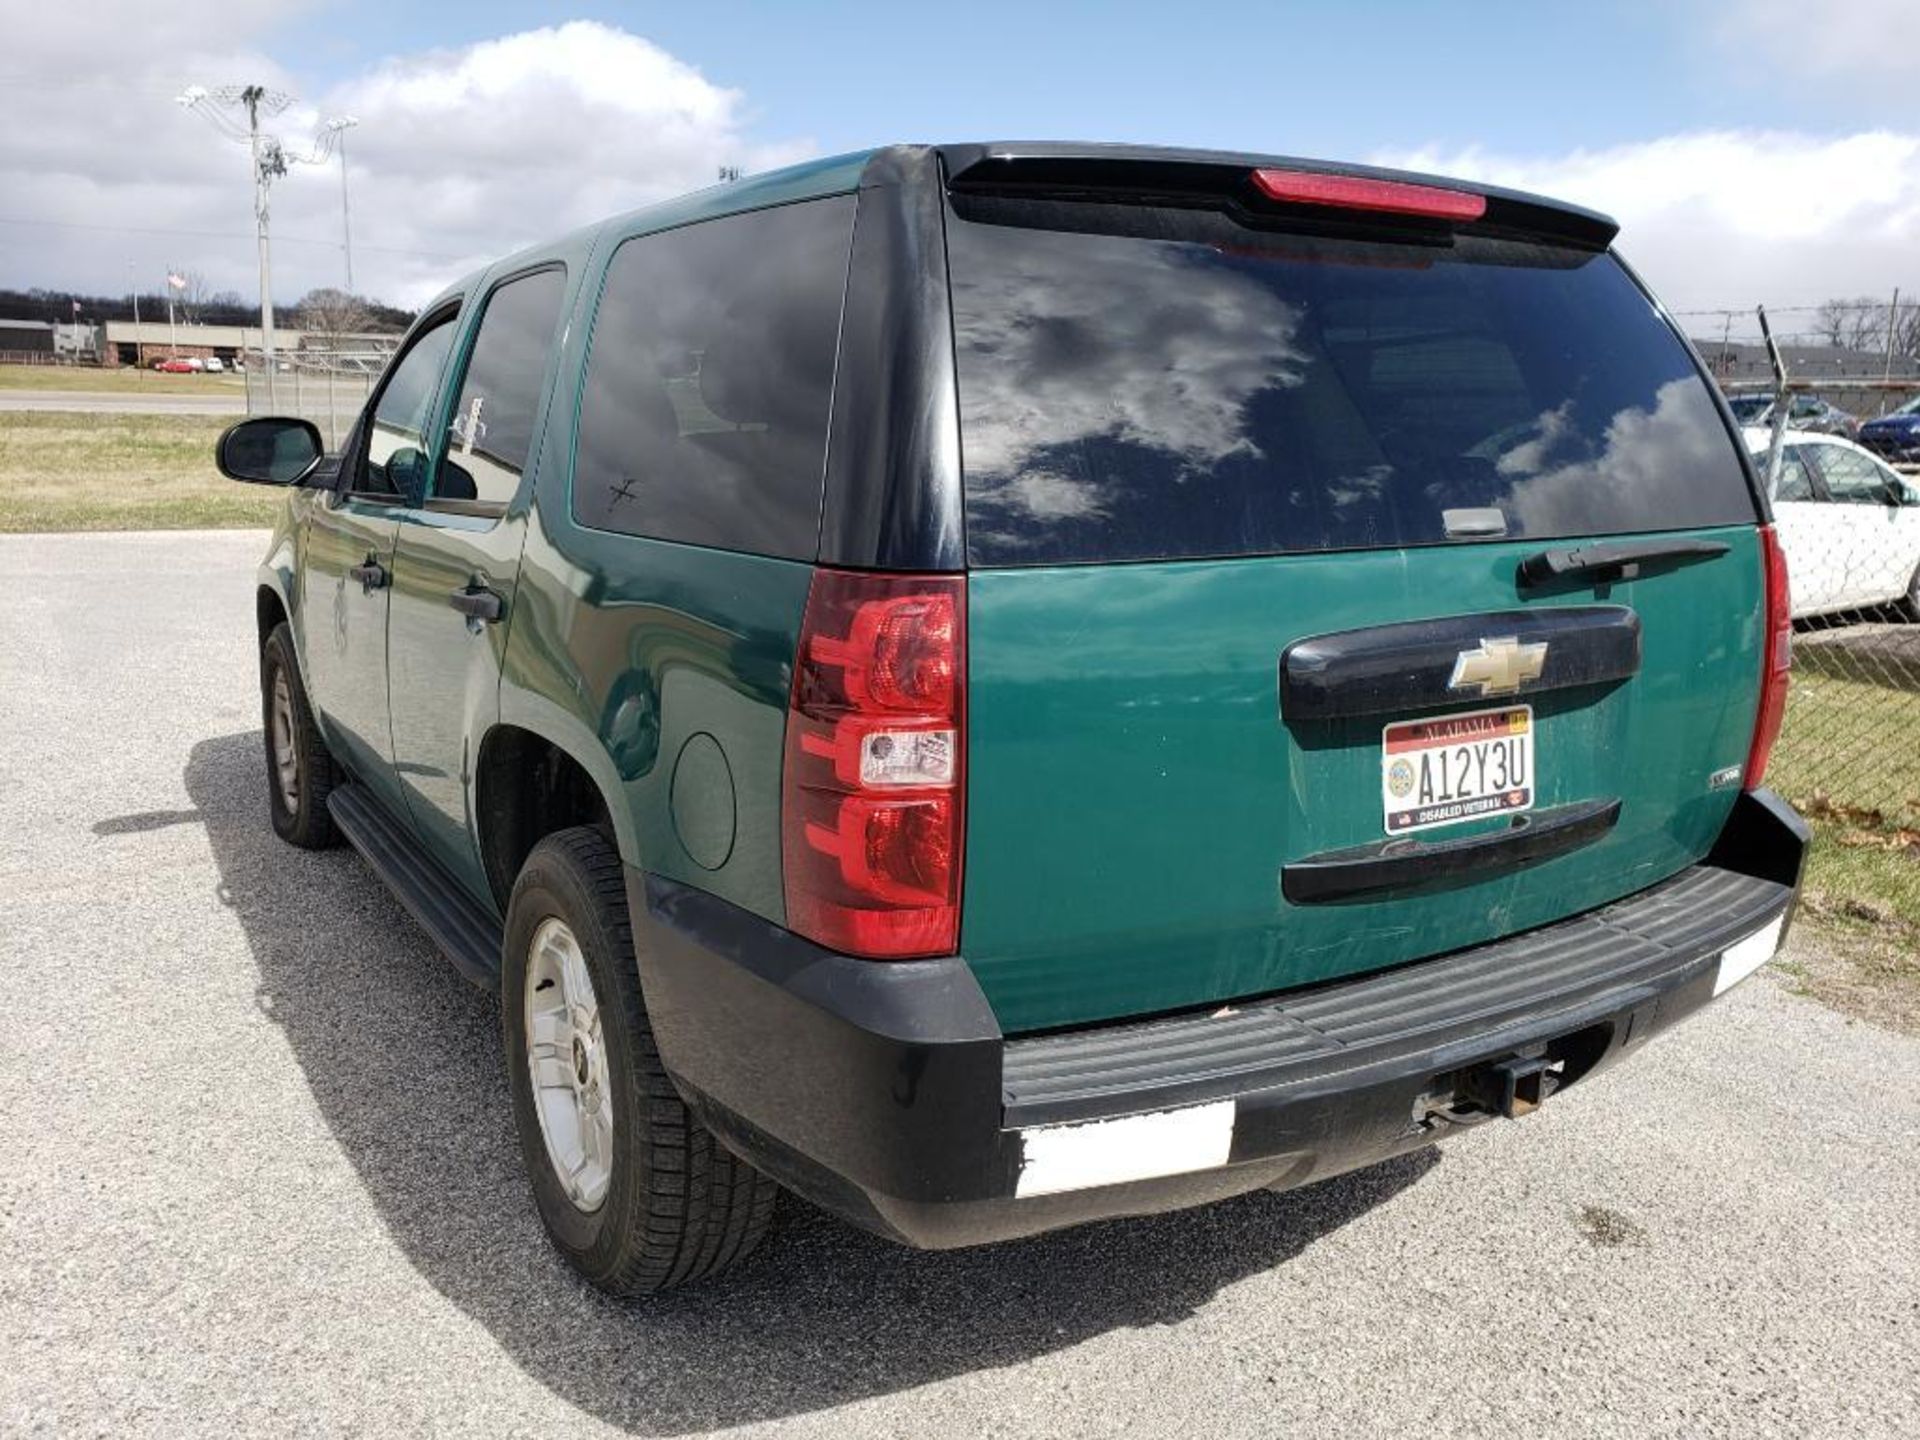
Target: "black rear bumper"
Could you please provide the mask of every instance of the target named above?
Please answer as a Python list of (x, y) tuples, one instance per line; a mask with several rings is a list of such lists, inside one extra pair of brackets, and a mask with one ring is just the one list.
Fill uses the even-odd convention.
[(1713, 999), (1728, 947), (1789, 923), (1808, 832), (1784, 801), (1762, 792), (1742, 796), (1718, 847), (1704, 862), (1616, 904), (1483, 947), (1207, 1012), (1006, 1041), (963, 959), (877, 964), (835, 955), (706, 893), (631, 869), (628, 876), (646, 1002), (664, 1062), (700, 1118), (743, 1155), (792, 1189), (857, 1223), (917, 1247), (942, 1248), (998, 1240), (1098, 1218), (1180, 1208), (1263, 1187), (1300, 1185), (1391, 1156), (1579, 1081)]

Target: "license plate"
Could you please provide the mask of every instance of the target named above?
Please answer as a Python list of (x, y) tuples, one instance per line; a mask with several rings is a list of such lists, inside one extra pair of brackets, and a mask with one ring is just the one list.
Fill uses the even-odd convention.
[(1383, 731), (1382, 786), (1385, 831), (1390, 834), (1402, 834), (1496, 814), (1514, 814), (1530, 810), (1534, 802), (1533, 713), (1528, 705), (1392, 723)]

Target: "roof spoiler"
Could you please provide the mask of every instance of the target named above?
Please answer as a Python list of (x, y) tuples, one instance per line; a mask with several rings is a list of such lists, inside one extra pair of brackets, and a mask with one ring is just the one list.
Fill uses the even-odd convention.
[[(1162, 204), (1232, 210), (1255, 222), (1262, 218), (1421, 230), (1454, 229), (1527, 237), (1593, 250), (1606, 250), (1618, 233), (1618, 224), (1605, 215), (1538, 196), (1419, 174), (1293, 158), (1149, 147), (999, 143), (939, 146), (950, 188), (962, 193), (987, 193), (1132, 204)], [(1427, 196), (1484, 199), (1484, 208), (1366, 203), (1368, 191), (1390, 195), (1395, 191), (1424, 192)], [(1263, 175), (1326, 181), (1320, 186), (1257, 181)]]

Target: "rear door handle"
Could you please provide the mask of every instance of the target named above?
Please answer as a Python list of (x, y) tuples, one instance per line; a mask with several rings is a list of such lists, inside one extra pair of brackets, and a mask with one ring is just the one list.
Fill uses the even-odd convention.
[(388, 572), (375, 560), (370, 558), (365, 564), (351, 567), (348, 572), (349, 576), (363, 585), (364, 590), (368, 591), (386, 586), (388, 582)]
[(482, 587), (476, 587), (450, 592), (449, 603), (454, 609), (471, 620), (495, 624), (502, 618), (504, 611), (503, 600), (498, 594)]

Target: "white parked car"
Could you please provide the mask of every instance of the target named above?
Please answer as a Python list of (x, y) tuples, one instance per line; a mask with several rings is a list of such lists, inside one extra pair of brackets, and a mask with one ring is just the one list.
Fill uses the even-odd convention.
[[(1887, 606), (1902, 611), (1907, 619), (1920, 619), (1920, 485), (1900, 475), (1859, 444), (1827, 434), (1790, 430), (1784, 433), (1781, 469), (1772, 498), (1777, 531), (1788, 562), (1795, 619)], [(1753, 427), (1742, 432), (1763, 473), (1771, 437), (1768, 429)]]
[(204, 363), (204, 370), (208, 373), (224, 373), (224, 364), (218, 357), (208, 357)]

